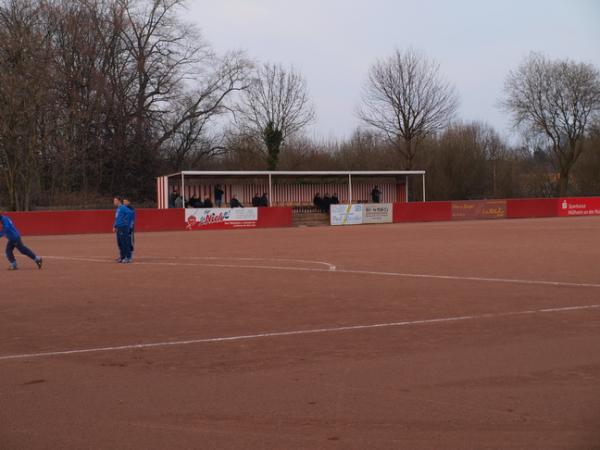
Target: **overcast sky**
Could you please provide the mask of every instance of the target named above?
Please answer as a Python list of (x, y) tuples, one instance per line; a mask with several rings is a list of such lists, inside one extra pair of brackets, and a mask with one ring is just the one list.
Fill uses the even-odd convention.
[(241, 49), (254, 60), (292, 64), (305, 76), (318, 118), (307, 134), (323, 139), (348, 137), (359, 124), (355, 112), (370, 65), (378, 59), (388, 57), (396, 49), (414, 48), (439, 61), (443, 75), (456, 86), (460, 100), (459, 118), (466, 121), (477, 120), (489, 123), (506, 136), (511, 132), (508, 119), (497, 107), (506, 73), (518, 65), (530, 51), (540, 51), (552, 58), (564, 58), (593, 63), (600, 69), (600, 0), (412, 0), (188, 0), (187, 19), (197, 25), (205, 37), (218, 52)]

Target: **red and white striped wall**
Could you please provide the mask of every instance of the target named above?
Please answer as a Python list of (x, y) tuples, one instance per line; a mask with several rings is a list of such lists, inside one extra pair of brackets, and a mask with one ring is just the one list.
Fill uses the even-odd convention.
[(168, 202), (169, 192), (170, 194), (169, 188), (169, 184), (168, 177), (164, 176), (157, 178), (157, 205), (158, 209), (166, 209), (169, 207)]

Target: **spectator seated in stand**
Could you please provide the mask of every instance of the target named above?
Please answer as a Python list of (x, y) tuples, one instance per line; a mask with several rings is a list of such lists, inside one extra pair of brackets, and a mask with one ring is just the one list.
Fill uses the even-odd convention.
[(169, 203), (169, 208), (175, 208), (175, 202), (178, 195), (176, 192), (172, 192), (169, 196), (168, 205)]
[(239, 201), (236, 196), (237, 195), (233, 195), (230, 202), (230, 208), (243, 208), (243, 206)]
[(269, 206), (269, 202), (267, 193), (263, 193), (262, 197), (260, 197), (259, 202), (259, 206), (263, 207), (267, 207)]
[(261, 199), (259, 196), (258, 192), (257, 192), (252, 199), (252, 203), (251, 201), (253, 207), (257, 207), (261, 206)]
[(201, 208), (203, 207), (203, 203), (198, 197), (194, 196), (192, 196), (192, 197), (189, 201), (189, 206), (192, 208)]
[(319, 193), (317, 192), (314, 197), (313, 200), (313, 205), (320, 210), (322, 210), (323, 206), (323, 200)]
[(339, 199), (337, 193), (333, 193), (330, 204), (335, 205), (339, 204)]
[(213, 204), (210, 198), (211, 197), (206, 197), (203, 203), (203, 208), (213, 208)]
[(183, 208), (184, 206), (183, 202), (183, 198), (181, 196), (177, 195), (174, 201), (174, 207), (177, 208)]

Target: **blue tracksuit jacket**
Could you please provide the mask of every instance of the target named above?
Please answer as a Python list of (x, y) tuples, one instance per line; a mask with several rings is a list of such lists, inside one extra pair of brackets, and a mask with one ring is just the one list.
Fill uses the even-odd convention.
[(2, 216), (1, 220), (2, 226), (2, 230), (0, 230), (0, 237), (6, 236), (9, 241), (13, 241), (18, 240), (21, 236), (14, 224), (10, 218), (6, 216)]
[(113, 227), (116, 228), (126, 227), (129, 228), (130, 226), (132, 213), (131, 210), (124, 205), (120, 205), (116, 210), (115, 217), (115, 221)]

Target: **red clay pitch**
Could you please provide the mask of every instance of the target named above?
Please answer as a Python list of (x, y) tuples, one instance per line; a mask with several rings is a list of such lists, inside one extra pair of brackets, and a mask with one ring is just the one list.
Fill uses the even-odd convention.
[(114, 235), (27, 237), (23, 241), (46, 258), (41, 272), (29, 260), (19, 259), (21, 271), (0, 273), (0, 449), (468, 449), (600, 449), (600, 218), (581, 218), (314, 228), (138, 234), (135, 264), (117, 265)]

